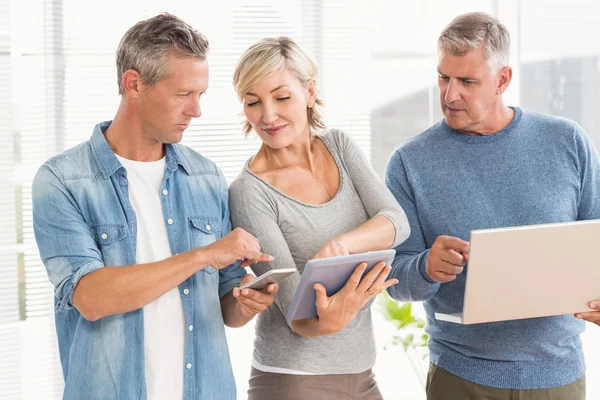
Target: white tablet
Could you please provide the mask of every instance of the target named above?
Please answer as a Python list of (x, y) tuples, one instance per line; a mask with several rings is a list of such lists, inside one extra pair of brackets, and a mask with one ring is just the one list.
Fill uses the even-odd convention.
[[(345, 285), (357, 266), (361, 263), (367, 263), (365, 274), (371, 270), (378, 262), (385, 262), (391, 265), (395, 254), (394, 248), (387, 250), (377, 251), (334, 257), (309, 260), (306, 265), (300, 281), (286, 316), (286, 320), (291, 321), (301, 319), (317, 317), (316, 302), (316, 293), (313, 287), (314, 283), (321, 283), (325, 288), (328, 296), (335, 294)], [(363, 307), (363, 311), (373, 303), (373, 299)]]

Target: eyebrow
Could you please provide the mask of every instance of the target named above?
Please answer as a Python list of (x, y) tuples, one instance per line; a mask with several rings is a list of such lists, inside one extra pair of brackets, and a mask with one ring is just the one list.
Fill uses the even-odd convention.
[[(287, 87), (289, 85), (281, 85), (271, 90), (270, 94), (271, 93), (272, 93), (283, 88)], [(255, 97), (259, 97), (257, 95), (251, 92), (248, 92), (245, 94), (250, 95)]]
[(186, 89), (180, 89), (175, 91), (177, 92), (175, 93), (196, 93), (196, 92), (202, 95), (206, 94), (207, 90), (200, 92), (192, 90)]
[[(478, 81), (478, 79), (473, 77), (458, 77), (455, 79), (463, 80)], [(445, 74), (438, 69), (437, 71), (439, 75), (443, 76), (444, 77), (449, 77), (449, 76)]]

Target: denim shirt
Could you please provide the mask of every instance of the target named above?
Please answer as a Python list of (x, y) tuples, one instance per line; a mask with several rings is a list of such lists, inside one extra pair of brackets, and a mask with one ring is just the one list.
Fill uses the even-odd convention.
[[(34, 232), (41, 257), (55, 290), (55, 320), (60, 356), (65, 382), (64, 399), (146, 399), (143, 309), (105, 317), (93, 322), (86, 320), (72, 304), (74, 288), (83, 276), (106, 266), (136, 265), (136, 216), (129, 200), (127, 175), (103, 135), (111, 121), (97, 124), (90, 140), (47, 161), (38, 171), (32, 186)], [(236, 391), (219, 299), (239, 284), (245, 270), (237, 263), (218, 271), (208, 265), (179, 285), (179, 291), (187, 324), (195, 326), (192, 331), (186, 329), (184, 377), (184, 400), (235, 399)], [(196, 152), (182, 145), (166, 145), (166, 169), (160, 192), (162, 208), (172, 255), (210, 244), (231, 231), (226, 181), (222, 173), (213, 163)]]

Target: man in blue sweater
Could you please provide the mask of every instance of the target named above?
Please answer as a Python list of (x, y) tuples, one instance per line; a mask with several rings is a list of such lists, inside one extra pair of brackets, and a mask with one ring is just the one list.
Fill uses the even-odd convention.
[[(388, 290), (393, 298), (403, 301), (425, 301), (431, 363), (427, 383), (427, 399), (433, 399), (585, 399), (585, 365), (580, 338), (584, 325), (583, 319), (598, 322), (598, 312), (500, 322), (491, 324), (460, 325), (435, 320), (434, 312), (455, 313), (461, 311), (465, 284), (464, 268), (468, 257), (470, 231), (477, 229), (583, 220), (600, 218), (600, 159), (590, 140), (577, 124), (568, 120), (505, 106), (501, 97), (511, 81), (512, 71), (508, 64), (510, 41), (506, 28), (495, 19), (484, 13), (470, 13), (456, 18), (445, 28), (438, 40), (438, 81), (444, 119), (419, 135), (405, 142), (393, 154), (386, 169), (386, 183), (406, 212), (411, 226), (411, 237), (398, 247), (392, 273), (400, 282)], [(590, 307), (600, 309), (600, 302), (592, 302)]]

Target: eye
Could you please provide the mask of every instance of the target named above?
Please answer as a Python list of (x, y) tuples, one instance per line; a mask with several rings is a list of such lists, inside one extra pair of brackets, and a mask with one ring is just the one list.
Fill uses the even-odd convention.
[(276, 99), (279, 101), (284, 101), (290, 99), (290, 98), (288, 95), (287, 97), (282, 97)]
[(248, 108), (249, 107), (252, 107), (257, 105), (261, 102), (259, 101), (253, 101), (255, 102), (251, 102), (247, 103)]
[(183, 99), (189, 95), (189, 93), (181, 93), (177, 95), (182, 99)]
[(449, 76), (439, 75), (438, 74), (438, 78), (443, 81), (448, 81), (449, 78), (447, 77)]

